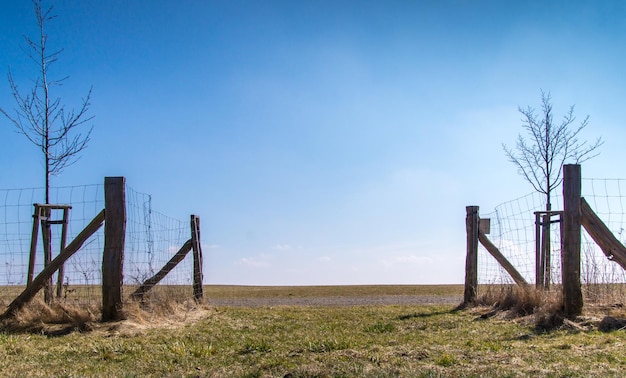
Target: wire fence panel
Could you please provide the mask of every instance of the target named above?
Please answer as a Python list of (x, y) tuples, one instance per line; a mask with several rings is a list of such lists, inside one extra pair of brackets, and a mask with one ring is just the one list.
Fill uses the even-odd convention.
[[(0, 294), (1, 301), (11, 301), (26, 285), (34, 217), (35, 203), (42, 203), (44, 188), (0, 189), (0, 285), (9, 288)], [(82, 302), (94, 296), (92, 285), (99, 283), (101, 266), (103, 240), (102, 231), (98, 231), (84, 244), (80, 251), (66, 262), (64, 271), (62, 296), (65, 300)], [(50, 189), (50, 201), (56, 204), (66, 204), (71, 206), (67, 227), (68, 243), (104, 208), (103, 185), (83, 185), (81, 186), (55, 187)], [(37, 224), (38, 233), (34, 269), (35, 275), (43, 269), (44, 253), (41, 225)], [(61, 250), (60, 240), (63, 225), (55, 224), (51, 226), (52, 257), (54, 258)], [(52, 210), (50, 220), (63, 220), (63, 210)], [(56, 273), (53, 277), (54, 284), (59, 281)]]
[[(128, 286), (127, 295), (145, 281), (157, 273), (191, 237), (191, 233), (189, 221), (185, 222), (167, 216), (152, 209), (152, 200), (150, 195), (127, 189), (127, 221), (124, 275), (124, 284)], [(190, 252), (179, 265), (175, 267), (153, 290), (158, 295), (166, 293), (174, 293), (166, 299), (175, 299), (180, 296), (188, 299), (192, 297), (193, 267), (192, 256)], [(154, 298), (155, 295), (147, 295), (147, 299)]]
[[(536, 260), (535, 211), (545, 211), (545, 195), (535, 192), (525, 196), (500, 204), (490, 213), (481, 213), (481, 218), (491, 218), (491, 231), (488, 237), (530, 284), (536, 281)], [(626, 239), (625, 224), (626, 193), (622, 193), (622, 188), (626, 189), (626, 179), (582, 179), (582, 195), (606, 225), (623, 244)], [(582, 233), (581, 282), (587, 286), (588, 296), (593, 296), (593, 291), (602, 289), (623, 291), (623, 285), (615, 285), (626, 282), (626, 272), (617, 264), (609, 260), (583, 229)], [(508, 274), (482, 246), (480, 246), (478, 271), (480, 284), (510, 284), (514, 283)], [(550, 282), (558, 285), (561, 281), (560, 223), (553, 223), (550, 227), (551, 232), (550, 247)], [(556, 193), (552, 198), (552, 210), (563, 210), (562, 193)]]
[[(150, 195), (138, 192), (126, 186), (127, 213), (124, 270), (124, 294), (129, 295), (134, 287), (156, 273), (191, 236), (189, 223), (169, 217), (152, 209), (152, 200)], [(41, 203), (44, 196), (44, 188), (24, 188), (20, 189), (0, 189), (0, 287), (0, 303), (7, 303), (14, 299), (26, 286), (33, 228), (34, 203)], [(104, 242), (104, 233), (101, 227), (64, 265), (60, 299), (68, 303), (89, 304), (99, 303), (101, 299), (102, 265)], [(50, 201), (55, 204), (66, 204), (70, 206), (66, 245), (104, 208), (104, 184), (51, 188)], [(188, 299), (192, 297), (193, 263), (190, 254), (160, 282), (160, 286), (177, 287), (172, 290)], [(44, 257), (41, 225), (38, 225), (38, 239), (34, 269), (35, 276), (43, 269)], [(52, 258), (59, 254), (62, 229), (61, 224), (52, 224)], [(52, 210), (51, 220), (63, 220), (63, 210)], [(53, 277), (54, 284), (58, 282), (57, 272)]]
[[(626, 271), (617, 264), (610, 261), (584, 229), (582, 233), (581, 258), (581, 280), (585, 287), (585, 295), (592, 300), (605, 301), (610, 300), (621, 303), (626, 296), (626, 289), (623, 284), (626, 283)], [(624, 244), (626, 237), (624, 232), (626, 225), (626, 216), (624, 211), (626, 207), (626, 194), (621, 191), (626, 188), (626, 179), (582, 179), (582, 195), (590, 205), (593, 210), (618, 240)]]

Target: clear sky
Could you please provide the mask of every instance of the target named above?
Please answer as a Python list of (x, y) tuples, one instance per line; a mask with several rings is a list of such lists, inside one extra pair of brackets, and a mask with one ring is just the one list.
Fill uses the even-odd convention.
[[(57, 186), (102, 183), (104, 176), (124, 176), (135, 190), (152, 194), (154, 209), (185, 221), (191, 213), (201, 215), (207, 283), (238, 284), (393, 284), (460, 283), (464, 280), (465, 205), (478, 205), (487, 213), (496, 205), (533, 191), (503, 154), (502, 142), (512, 146), (522, 127), (517, 107), (539, 106), (540, 90), (551, 91), (557, 118), (575, 103), (578, 119), (590, 114), (590, 124), (582, 137), (592, 140), (601, 135), (605, 141), (601, 155), (583, 166), (583, 177), (626, 178), (624, 103), (626, 99), (626, 1), (475, 1), (455, 0), (389, 1), (125, 1), (54, 1), (57, 17), (49, 26), (50, 46), (65, 49), (50, 75), (70, 77), (57, 92), (71, 108), (93, 86), (92, 108), (94, 133), (80, 160), (52, 182)], [(11, 109), (14, 104), (5, 75), (9, 65), (19, 85), (27, 87), (37, 70), (24, 55), (23, 34), (36, 35), (31, 3), (25, 0), (0, 2), (0, 106)], [(39, 152), (4, 119), (0, 119), (0, 188), (43, 186), (43, 171)]]

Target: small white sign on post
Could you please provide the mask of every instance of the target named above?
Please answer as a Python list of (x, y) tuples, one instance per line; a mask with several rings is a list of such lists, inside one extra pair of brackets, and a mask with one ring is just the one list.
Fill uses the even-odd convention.
[(490, 233), (490, 218), (485, 218), (487, 219), (480, 219), (479, 228), (480, 231), (482, 231), (482, 233), (486, 235)]

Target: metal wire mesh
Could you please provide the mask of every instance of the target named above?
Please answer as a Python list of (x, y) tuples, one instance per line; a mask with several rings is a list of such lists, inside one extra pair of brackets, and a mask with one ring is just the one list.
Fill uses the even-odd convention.
[[(481, 218), (491, 218), (491, 232), (489, 238), (524, 277), (529, 282), (535, 282), (535, 212), (545, 210), (545, 195), (536, 192), (498, 205), (492, 213), (481, 214)], [(626, 217), (624, 213), (626, 195), (622, 193), (622, 188), (626, 188), (626, 180), (618, 179), (582, 179), (582, 194), (593, 209), (619, 240), (623, 243), (626, 237), (624, 230)], [(623, 287), (615, 284), (626, 282), (625, 272), (620, 266), (608, 259), (583, 229), (581, 251), (581, 281), (590, 290), (599, 285), (609, 285), (613, 290)], [(479, 246), (479, 284), (509, 284), (514, 282), (508, 274), (482, 246)], [(559, 223), (551, 224), (551, 283), (557, 284), (561, 282), (560, 230)], [(552, 209), (563, 209), (562, 197), (558, 192), (552, 199)]]
[[(126, 186), (127, 216), (124, 267), (124, 295), (130, 294), (134, 287), (156, 273), (190, 237), (190, 228), (189, 224), (153, 210), (151, 196)], [(0, 284), (4, 289), (0, 291), (0, 302), (6, 303), (14, 299), (26, 286), (33, 227), (34, 204), (44, 199), (44, 188), (23, 188), (18, 189), (0, 189)], [(59, 300), (75, 304), (98, 303), (101, 297), (101, 277), (104, 242), (103, 228), (100, 228), (64, 265)], [(67, 244), (104, 208), (104, 184), (51, 188), (50, 197), (51, 203), (71, 205), (67, 227)], [(190, 254), (160, 282), (160, 287), (170, 287), (177, 296), (192, 297), (193, 263)], [(62, 225), (51, 225), (53, 259), (60, 251)], [(34, 270), (36, 276), (43, 268), (43, 240), (39, 232)], [(52, 210), (51, 220), (62, 220), (62, 210)], [(53, 276), (53, 283), (58, 283), (58, 273)]]

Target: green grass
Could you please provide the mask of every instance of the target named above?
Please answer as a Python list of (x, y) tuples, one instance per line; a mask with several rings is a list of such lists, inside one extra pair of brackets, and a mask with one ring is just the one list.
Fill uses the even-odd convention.
[[(626, 332), (576, 332), (572, 330), (536, 331), (533, 321), (503, 320), (496, 316), (478, 321), (479, 314), (469, 311), (456, 311), (450, 306), (331, 306), (223, 307), (184, 312), (190, 308), (171, 306), (173, 316), (168, 318), (135, 312), (131, 321), (107, 324), (91, 324), (73, 329), (90, 330), (53, 337), (31, 332), (46, 327), (32, 327), (29, 333), (0, 333), (0, 376), (59, 377), (410, 377), (551, 377), (622, 376), (626, 366)], [(245, 286), (207, 286), (204, 291), (207, 298), (368, 296), (373, 295), (462, 295), (462, 286), (382, 286), (249, 287)], [(159, 290), (179, 290), (164, 287)]]
[(623, 348), (626, 343), (626, 333), (620, 331), (611, 333), (554, 331), (549, 333), (534, 333), (531, 326), (503, 320), (476, 320), (476, 315), (469, 312), (454, 312), (451, 307), (431, 306), (376, 306), (336, 307), (298, 307), (222, 308), (210, 310), (202, 320), (177, 327), (133, 327), (117, 324), (101, 327), (95, 331), (55, 337), (31, 334), (0, 334), (0, 376), (48, 376), (71, 377), (107, 376), (116, 377), (353, 377), (428, 377), (447, 376), (464, 377), (538, 376), (551, 377), (574, 376), (621, 376), (626, 364)]

